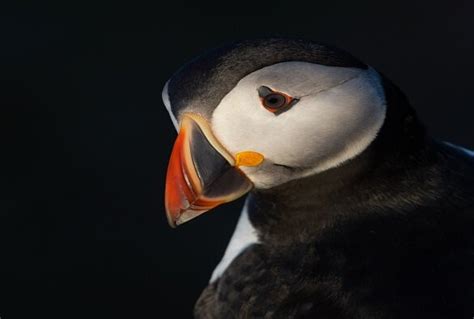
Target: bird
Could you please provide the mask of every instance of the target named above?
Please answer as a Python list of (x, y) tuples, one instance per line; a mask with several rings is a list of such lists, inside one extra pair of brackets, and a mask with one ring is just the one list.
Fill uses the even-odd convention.
[(472, 318), (474, 314), (474, 152), (460, 146), (432, 137), (403, 92), (383, 74), (342, 49), (307, 39), (277, 38), (261, 38), (235, 41), (205, 52), (176, 71), (165, 84), (162, 93), (163, 102), (178, 132), (178, 136), (171, 152), (165, 186), (165, 207), (170, 226), (176, 227), (218, 206), (246, 195), (245, 203), (227, 249), (194, 307), (194, 318), (316, 318), (321, 319), (370, 318)]

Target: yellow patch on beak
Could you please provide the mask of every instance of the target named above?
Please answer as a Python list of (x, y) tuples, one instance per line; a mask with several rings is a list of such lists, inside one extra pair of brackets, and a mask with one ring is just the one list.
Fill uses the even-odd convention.
[(235, 155), (235, 166), (256, 166), (260, 165), (263, 161), (265, 157), (261, 154), (257, 152), (249, 151), (242, 151), (244, 152), (240, 152)]

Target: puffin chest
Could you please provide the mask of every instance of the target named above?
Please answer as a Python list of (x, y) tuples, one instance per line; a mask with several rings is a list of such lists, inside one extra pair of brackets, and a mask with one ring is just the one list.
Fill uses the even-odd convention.
[(218, 279), (206, 288), (196, 306), (197, 311), (203, 313), (213, 313), (215, 318), (227, 318), (231, 313), (245, 314), (245, 317), (252, 318), (285, 317), (289, 318), (298, 317), (303, 317), (310, 314), (313, 308), (314, 292), (318, 285), (312, 285), (307, 275), (311, 271), (305, 271), (306, 266), (291, 258), (281, 264), (272, 258), (266, 246), (259, 244), (252, 244), (236, 257)]

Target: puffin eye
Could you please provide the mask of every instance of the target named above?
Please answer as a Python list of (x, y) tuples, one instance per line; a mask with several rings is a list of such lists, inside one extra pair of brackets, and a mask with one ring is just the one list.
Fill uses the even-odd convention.
[(272, 93), (264, 97), (262, 101), (264, 106), (267, 108), (274, 109), (278, 109), (282, 107), (286, 104), (286, 97), (283, 95), (279, 93)]
[(293, 105), (297, 100), (292, 97), (280, 92), (274, 91), (269, 88), (265, 86), (261, 86), (258, 90), (262, 105), (269, 111), (273, 113), (277, 113), (278, 114), (287, 110), (289, 106)]

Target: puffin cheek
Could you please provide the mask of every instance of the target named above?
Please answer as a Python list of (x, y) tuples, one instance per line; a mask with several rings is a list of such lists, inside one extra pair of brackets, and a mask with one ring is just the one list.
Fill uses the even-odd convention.
[(262, 150), (258, 149), (256, 141), (262, 138), (260, 127), (262, 126), (261, 118), (257, 112), (253, 112), (244, 108), (239, 105), (222, 105), (214, 111), (212, 122), (212, 129), (216, 137), (230, 152), (234, 154), (243, 150), (254, 151), (260, 152)]
[(242, 167), (240, 168), (247, 177), (253, 183), (255, 187), (260, 189), (269, 188), (280, 183), (281, 183), (279, 170), (282, 170), (271, 163), (267, 161), (258, 166), (254, 167)]

